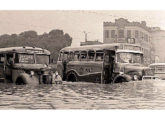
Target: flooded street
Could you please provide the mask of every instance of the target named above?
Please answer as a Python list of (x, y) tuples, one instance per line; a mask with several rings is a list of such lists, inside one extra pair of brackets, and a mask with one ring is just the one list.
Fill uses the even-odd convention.
[(11, 84), (0, 84), (0, 109), (165, 109), (165, 81), (161, 80), (157, 81), (147, 80), (149, 81), (142, 81), (114, 84), (108, 84), (104, 85), (92, 83), (78, 82), (79, 83), (65, 82), (64, 81), (63, 85), (43, 85), (33, 86), (23, 85), (19, 86)]

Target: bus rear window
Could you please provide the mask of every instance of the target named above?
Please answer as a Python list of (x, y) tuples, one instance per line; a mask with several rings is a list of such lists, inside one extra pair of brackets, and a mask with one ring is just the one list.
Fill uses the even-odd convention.
[(104, 53), (103, 51), (96, 51), (96, 61), (103, 61), (103, 57)]

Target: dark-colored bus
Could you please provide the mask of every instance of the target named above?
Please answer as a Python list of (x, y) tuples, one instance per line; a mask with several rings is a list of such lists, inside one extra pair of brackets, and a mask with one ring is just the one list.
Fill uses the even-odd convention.
[(10, 47), (8, 48), (0, 48), (0, 81), (3, 82), (7, 82), (19, 84), (51, 84), (54, 78), (54, 72), (52, 72), (50, 65), (49, 67), (50, 59), (50, 53), (48, 50), (40, 48), (32, 47)]

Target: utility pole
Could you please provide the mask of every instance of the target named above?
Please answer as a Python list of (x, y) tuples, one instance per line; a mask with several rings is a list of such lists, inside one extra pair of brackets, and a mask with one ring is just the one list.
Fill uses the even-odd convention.
[(83, 32), (85, 36), (85, 42), (87, 42), (87, 35), (89, 32), (88, 33), (85, 31), (83, 31)]

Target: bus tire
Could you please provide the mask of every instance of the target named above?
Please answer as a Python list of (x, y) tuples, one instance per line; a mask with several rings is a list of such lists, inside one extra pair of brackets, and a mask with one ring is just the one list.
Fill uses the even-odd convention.
[(114, 83), (118, 83), (127, 82), (131, 81), (131, 77), (127, 75), (118, 75), (120, 76), (116, 76), (113, 82)]
[(18, 85), (25, 85), (26, 84), (35, 85), (39, 84), (39, 81), (34, 77), (30, 77), (30, 75), (26, 74), (22, 74), (24, 75), (19, 75), (21, 76), (17, 77), (15, 84)]
[(78, 77), (76, 73), (74, 71), (70, 71), (70, 73), (69, 71), (66, 77), (66, 79), (67, 81), (76, 82), (78, 81)]

